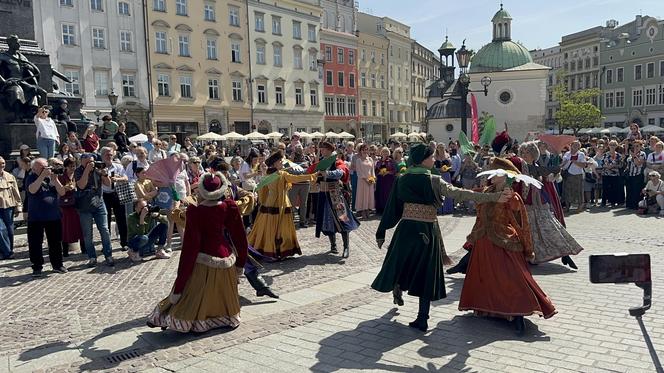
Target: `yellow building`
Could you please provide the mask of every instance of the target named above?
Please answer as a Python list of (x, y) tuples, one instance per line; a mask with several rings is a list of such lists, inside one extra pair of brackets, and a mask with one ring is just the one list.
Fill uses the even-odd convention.
[(389, 131), (387, 127), (388, 84), (386, 79), (388, 74), (387, 55), (389, 48), (389, 41), (386, 36), (363, 32), (358, 32), (358, 54), (357, 65), (359, 77), (359, 100), (360, 130), (364, 138), (370, 141), (379, 141), (386, 138)]
[(248, 97), (249, 57), (246, 45), (247, 33), (247, 14), (245, 1), (237, 0), (155, 0), (147, 2), (146, 18), (148, 31), (148, 61), (150, 69), (151, 101), (151, 127), (161, 135), (174, 133), (179, 136), (196, 135), (211, 131), (225, 133), (250, 122), (250, 106)]

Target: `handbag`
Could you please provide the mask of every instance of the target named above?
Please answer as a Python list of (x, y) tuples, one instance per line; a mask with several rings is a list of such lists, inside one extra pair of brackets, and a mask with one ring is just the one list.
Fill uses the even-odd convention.
[(122, 205), (134, 202), (136, 199), (135, 187), (133, 182), (127, 181), (120, 181), (115, 183), (115, 187), (114, 188), (120, 202)]
[(68, 192), (64, 196), (60, 197), (59, 204), (60, 207), (71, 207), (76, 206), (76, 202), (75, 193), (72, 191)]

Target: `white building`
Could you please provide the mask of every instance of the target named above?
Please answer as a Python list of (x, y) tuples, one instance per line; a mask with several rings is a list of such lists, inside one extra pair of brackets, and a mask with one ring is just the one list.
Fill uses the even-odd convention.
[(110, 114), (111, 108), (107, 95), (112, 92), (118, 95), (117, 111), (120, 120), (125, 120), (129, 123), (128, 130), (132, 128), (131, 122), (137, 125), (139, 130), (144, 130), (148, 121), (149, 93), (142, 0), (49, 0), (34, 2), (35, 38), (50, 56), (52, 65), (71, 79), (72, 83), (63, 83), (60, 89), (82, 98), (84, 105), (83, 111), (91, 120), (96, 120), (94, 113), (97, 109), (103, 114)]

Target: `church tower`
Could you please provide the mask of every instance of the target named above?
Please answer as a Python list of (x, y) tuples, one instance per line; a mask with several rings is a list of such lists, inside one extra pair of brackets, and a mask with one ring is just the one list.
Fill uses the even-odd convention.
[(511, 41), (511, 25), (512, 17), (507, 11), (503, 9), (503, 5), (501, 2), (500, 6), (500, 10), (496, 13), (492, 19), (493, 27), (493, 41)]

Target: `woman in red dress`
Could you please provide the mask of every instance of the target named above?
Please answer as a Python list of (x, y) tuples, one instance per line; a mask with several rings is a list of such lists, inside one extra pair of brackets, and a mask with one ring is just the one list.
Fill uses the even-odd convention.
[[(513, 321), (518, 335), (523, 335), (525, 328), (524, 316), (535, 314), (548, 318), (557, 313), (551, 301), (535, 281), (528, 268), (527, 260), (534, 256), (530, 226), (528, 222), (528, 215), (521, 197), (515, 193), (513, 198), (506, 204), (490, 203), (480, 204), (477, 209), (477, 220), (467, 240), (473, 247), (460, 299), (459, 310), (474, 310), (478, 315), (501, 316)], [(503, 190), (506, 186), (506, 176), (495, 176), (491, 179), (492, 185), (485, 191), (494, 192)]]
[(69, 257), (69, 245), (73, 243), (80, 242), (80, 247), (82, 251), (85, 246), (83, 243), (83, 236), (78, 212), (75, 205), (75, 198), (76, 186), (74, 178), (74, 172), (76, 168), (76, 160), (68, 158), (63, 161), (64, 173), (58, 176), (59, 180), (64, 187), (66, 192), (65, 195), (60, 197), (60, 206), (62, 214), (61, 227), (62, 225), (62, 245), (63, 257)]
[(247, 241), (241, 216), (237, 206), (232, 199), (223, 199), (231, 183), (219, 172), (201, 175), (198, 188), (199, 200), (198, 206), (190, 205), (186, 212), (186, 226), (176, 281), (170, 295), (161, 301), (148, 317), (147, 326), (154, 327), (169, 328), (181, 332), (203, 332), (220, 327), (237, 327), (240, 323), (240, 308), (237, 284), (237, 277), (242, 273), (247, 257)]

